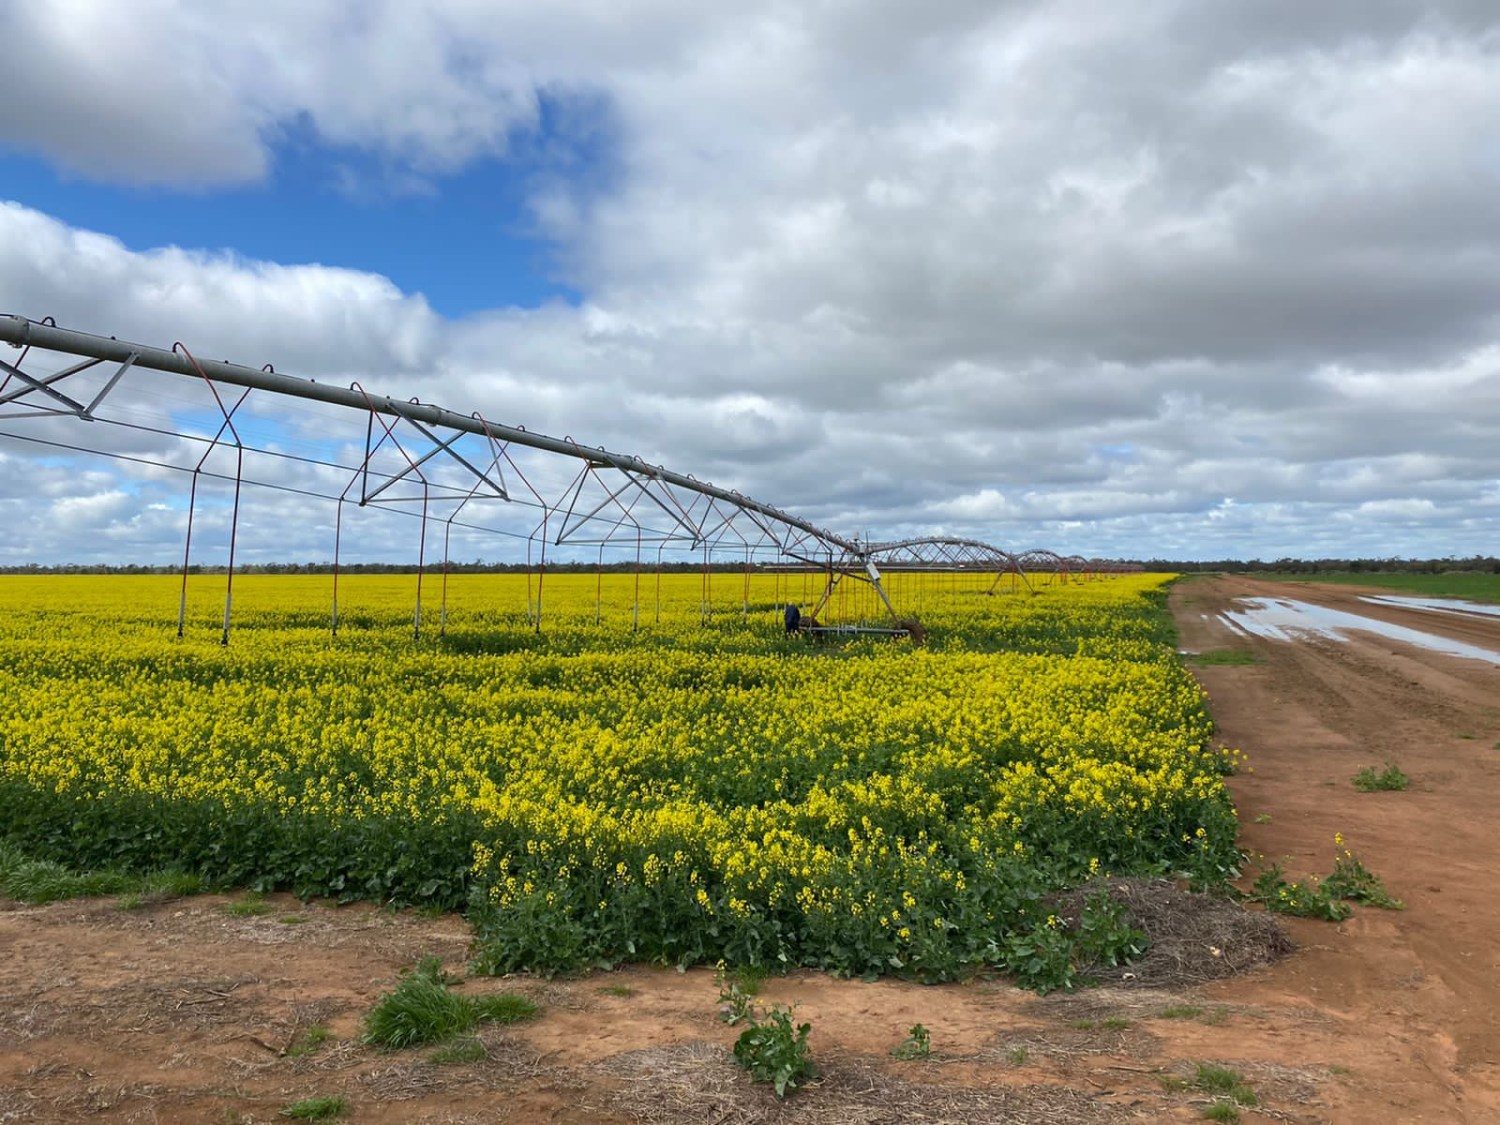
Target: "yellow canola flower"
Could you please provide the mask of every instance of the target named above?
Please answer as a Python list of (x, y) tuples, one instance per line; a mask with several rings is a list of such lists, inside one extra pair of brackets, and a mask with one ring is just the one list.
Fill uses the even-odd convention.
[[(963, 917), (951, 904), (994, 884), (999, 864), (1042, 865), (1069, 856), (1078, 877), (1186, 855), (1201, 844), (1232, 849), (1232, 823), (1201, 690), (1172, 654), (1152, 605), (1168, 575), (1129, 575), (1095, 583), (1041, 584), (1036, 597), (953, 586), (952, 576), (896, 575), (919, 602), (927, 646), (871, 640), (819, 649), (782, 636), (776, 605), (801, 598), (800, 575), (716, 575), (711, 625), (702, 626), (703, 575), (678, 573), (655, 576), (548, 574), (540, 639), (526, 613), (536, 594), (525, 575), (450, 575), (446, 637), (411, 638), (415, 576), (343, 576), (338, 592), (343, 628), (329, 635), (329, 576), (237, 576), (232, 644), (217, 645), (223, 576), (193, 577), (186, 640), (174, 638), (177, 580), (168, 576), (0, 576), (0, 815), (21, 805), (71, 826), (75, 811), (107, 807), (131, 841), (167, 840), (191, 814), (206, 817), (226, 846), (254, 848), (255, 833), (232, 834), (233, 825), (313, 824), (394, 856), (368, 865), (401, 876), (399, 839), (457, 839), (468, 876), (497, 907), (550, 906), (604, 913), (616, 901), (671, 902), (742, 918), (770, 911), (840, 919), (907, 941), (918, 922), (925, 942)], [(271, 858), (249, 853), (233, 857), (243, 871)], [(321, 857), (329, 871), (361, 857)]]

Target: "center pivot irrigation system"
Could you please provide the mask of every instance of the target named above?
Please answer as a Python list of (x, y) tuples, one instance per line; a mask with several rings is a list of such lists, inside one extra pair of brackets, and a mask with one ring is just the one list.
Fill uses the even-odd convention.
[[(601, 575), (606, 551), (633, 552), (638, 594), (631, 618), (638, 622), (642, 553), (655, 549), (658, 576), (667, 547), (702, 555), (705, 621), (710, 609), (712, 569), (743, 565), (747, 582), (752, 567), (817, 575), (821, 589), (804, 620), (806, 629), (908, 634), (915, 622), (894, 605), (883, 571), (994, 574), (986, 590), (993, 593), (1007, 577), (1016, 589), (1136, 568), (1036, 549), (1015, 554), (977, 540), (938, 536), (882, 542), (837, 534), (779, 508), (632, 456), (491, 421), (478, 411), (463, 414), (421, 401), (373, 394), (357, 382), (340, 386), (222, 361), (201, 360), (179, 342), (166, 350), (57, 327), (54, 321), (0, 314), (0, 338), (20, 353), (0, 363), (0, 436), (51, 449), (101, 455), (144, 466), (148, 476), (167, 469), (190, 473), (178, 632), (185, 630), (188, 576), (201, 483), (226, 489), (228, 556), (222, 639), (228, 644), (241, 491), (246, 484), (334, 502), (332, 629), (339, 628), (338, 581), (348, 505), (418, 518), (416, 633), (422, 629), (422, 580), (428, 565), (428, 525), (443, 526), (441, 629), (445, 627), (452, 535), (495, 534), (526, 542), (529, 616), (539, 631), (548, 553), (596, 548)], [(820, 615), (851, 582), (873, 594), (884, 624), (818, 625)], [(329, 436), (353, 411), (364, 432), (340, 443)], [(264, 409), (291, 400), (301, 407), (289, 425)]]

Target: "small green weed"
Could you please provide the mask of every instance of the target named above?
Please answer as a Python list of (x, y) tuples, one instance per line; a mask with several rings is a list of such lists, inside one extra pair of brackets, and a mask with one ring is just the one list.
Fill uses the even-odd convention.
[(332, 1037), (328, 1028), (321, 1025), (312, 1025), (299, 1032), (284, 1053), (289, 1057), (300, 1057), (312, 1054)]
[(1082, 1019), (1073, 1021), (1072, 1025), (1075, 1029), (1088, 1031), (1093, 1030), (1099, 1030), (1118, 1031), (1128, 1029), (1131, 1025), (1130, 1020), (1122, 1017), (1108, 1017), (1100, 1020), (1088, 1019)]
[(772, 1007), (764, 1020), (758, 1019), (752, 1011), (749, 1024), (736, 1041), (733, 1051), (736, 1062), (749, 1071), (753, 1081), (771, 1083), (778, 1098), (783, 1098), (813, 1071), (807, 1042), (811, 1029), (810, 1022), (793, 1026), (790, 1008), (777, 1005)]
[(238, 900), (225, 904), (222, 909), (226, 914), (236, 917), (246, 917), (263, 915), (268, 913), (272, 910), (272, 906), (264, 901), (264, 896), (257, 892), (250, 892)]
[(306, 1120), (326, 1120), (343, 1116), (347, 1112), (348, 1106), (345, 1098), (338, 1096), (308, 1098), (289, 1104), (279, 1111), (281, 1117)]
[(625, 985), (609, 985), (598, 988), (601, 993), (616, 997), (627, 998), (635, 995), (635, 991), (632, 987)]
[(1005, 1054), (1009, 1062), (1014, 1065), (1023, 1065), (1029, 1060), (1029, 1048), (1017, 1045), (1009, 1048)]
[(750, 988), (746, 987), (747, 979), (742, 971), (730, 972), (721, 960), (716, 967), (715, 981), (719, 988), (720, 1020), (731, 1026), (744, 1022), (753, 1022), (754, 1010), (753, 998), (759, 987), (759, 979), (750, 978), (748, 982)]
[(464, 1037), (438, 1048), (429, 1055), (429, 1061), (437, 1065), (464, 1065), (479, 1062), (488, 1057), (487, 1051), (484, 1045), (479, 1039), (472, 1037)]
[(1377, 773), (1373, 767), (1366, 767), (1354, 776), (1353, 781), (1354, 787), (1362, 792), (1393, 791), (1405, 790), (1409, 784), (1409, 777), (1396, 765), (1388, 760), (1385, 770)]
[(1238, 666), (1259, 663), (1254, 653), (1243, 649), (1225, 648), (1201, 652), (1187, 657), (1188, 661), (1194, 664), (1205, 666)]
[(539, 1009), (537, 1005), (527, 997), (513, 993), (498, 993), (475, 998), (471, 1001), (476, 1018), (479, 1022), (492, 1022), (506, 1024), (523, 1021), (536, 1015)]
[(1259, 824), (1268, 824), (1272, 822), (1272, 818), (1271, 814), (1265, 813), (1260, 813), (1254, 819), (1254, 823)]
[(1240, 1121), (1241, 1115), (1238, 1107), (1232, 1100), (1218, 1099), (1203, 1109), (1202, 1116), (1206, 1119), (1217, 1122), (1234, 1123)]
[(1204, 1009), (1199, 1006), (1185, 1004), (1172, 1006), (1162, 1009), (1158, 1014), (1158, 1018), (1169, 1019), (1195, 1019), (1203, 1014)]
[(291, 914), (281, 916), (278, 920), (282, 925), (298, 925), (303, 924), (309, 920), (304, 916)]
[(749, 996), (758, 996), (762, 985), (769, 973), (765, 967), (753, 965), (742, 965), (730, 970), (730, 977), (735, 981), (741, 992)]
[(382, 996), (366, 1018), (365, 1042), (375, 1045), (395, 1049), (445, 1040), (469, 1031), (480, 1021), (511, 1023), (527, 1018), (537, 1013), (537, 1006), (525, 997), (504, 993), (475, 998), (458, 995), (450, 990), (439, 959), (425, 956), (412, 971), (404, 977), (393, 991)]
[(1263, 904), (1268, 911), (1331, 921), (1341, 921), (1352, 915), (1352, 907), (1329, 893), (1326, 887), (1313, 880), (1305, 882), (1286, 880), (1280, 864), (1271, 864), (1256, 880), (1248, 897)]
[(892, 1050), (891, 1054), (896, 1058), (909, 1061), (929, 1058), (931, 1054), (930, 1032), (920, 1022), (910, 1028), (905, 1039)]

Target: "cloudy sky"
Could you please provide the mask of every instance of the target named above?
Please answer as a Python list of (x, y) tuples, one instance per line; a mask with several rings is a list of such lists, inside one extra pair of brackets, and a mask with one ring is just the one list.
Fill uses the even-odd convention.
[[(646, 456), (855, 533), (969, 533), (1013, 548), (1183, 558), (1500, 553), (1500, 11), (1493, 1), (1410, 3), (1401, 0), (696, 4), (439, 0), (427, 3), (0, 0), (8, 71), (0, 111), (0, 310), (312, 377), (363, 385)], [(186, 478), (133, 462), (79, 456), (12, 436), (0, 439), (0, 562), (167, 561), (180, 551)], [(248, 558), (327, 558), (329, 506), (251, 490), (242, 520)], [(206, 409), (142, 384), (123, 402), (183, 426)], [(265, 440), (314, 449), (311, 422), (262, 406)], [(129, 451), (135, 439), (73, 422), (71, 441)], [(371, 532), (360, 552), (404, 558), (409, 549)], [(0, 432), (37, 437), (37, 421), (10, 419)], [(466, 543), (462, 555), (500, 558), (507, 548)]]

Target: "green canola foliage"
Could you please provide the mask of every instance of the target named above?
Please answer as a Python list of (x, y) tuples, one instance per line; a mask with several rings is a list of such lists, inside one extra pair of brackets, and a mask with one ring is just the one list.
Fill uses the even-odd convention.
[(525, 575), (453, 575), (445, 635), (412, 640), (413, 576), (346, 576), (340, 585), (341, 632), (329, 636), (327, 576), (239, 576), (231, 645), (217, 644), (223, 576), (192, 579), (187, 639), (175, 639), (176, 580), (160, 577), (0, 577), (0, 832), (30, 856), (84, 870), (186, 870), (215, 885), (470, 911), (480, 972), (557, 971), (630, 960), (823, 969), (943, 980), (989, 966), (1054, 983), (1090, 939), (1050, 920), (1049, 894), (1099, 874), (1180, 873), (1213, 884), (1237, 870), (1236, 824), (1201, 691), (1175, 657), (1162, 574), (986, 592), (990, 577), (892, 575), (896, 595), (921, 613), (927, 645), (871, 639), (822, 646), (781, 634), (780, 605), (809, 599), (798, 576), (718, 574), (706, 627), (702, 575), (548, 575), (542, 632), (528, 622)]

